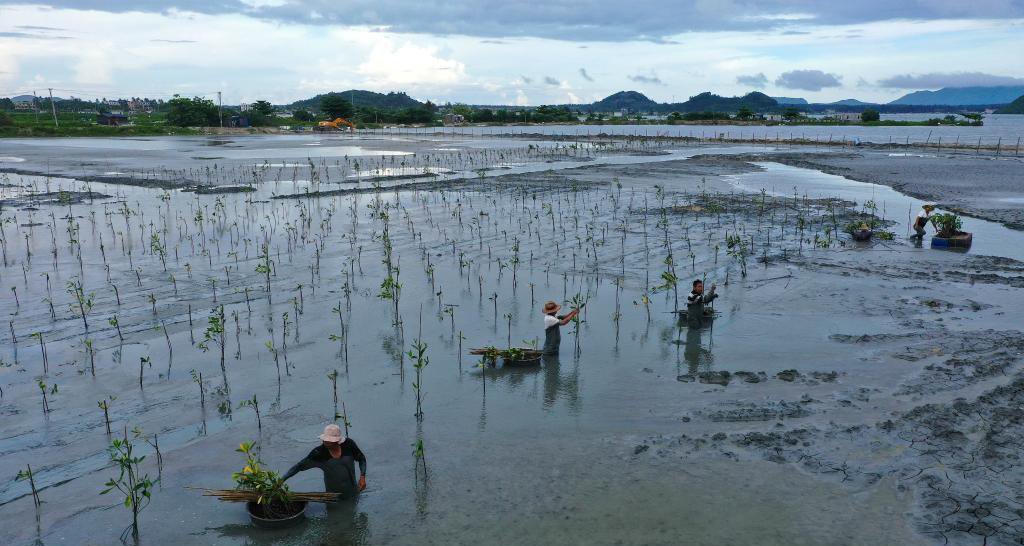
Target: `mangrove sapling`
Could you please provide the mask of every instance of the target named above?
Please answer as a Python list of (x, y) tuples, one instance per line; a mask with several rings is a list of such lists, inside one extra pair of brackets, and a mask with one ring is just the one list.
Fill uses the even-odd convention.
[[(67, 292), (73, 296), (78, 307), (78, 311), (83, 323), (85, 330), (88, 331), (87, 315), (91, 310), (93, 306), (93, 300), (94, 294), (91, 293), (87, 295), (84, 291), (81, 280), (73, 280), (67, 282)], [(71, 311), (74, 312), (74, 307)]]
[[(29, 336), (38, 338), (40, 345), (42, 355), (43, 371), (44, 375), (48, 373), (48, 356), (42, 332), (35, 332)], [(13, 326), (12, 328), (12, 338), (13, 336)]]
[(257, 398), (255, 393), (251, 399), (241, 401), (238, 406), (238, 409), (249, 407), (253, 409), (256, 414), (259, 432), (261, 433), (262, 429), (261, 420), (261, 416), (260, 412)]
[(36, 485), (34, 481), (34, 474), (29, 463), (24, 471), (19, 470), (15, 478), (15, 482), (24, 479), (29, 481), (34, 505), (37, 509), (40, 507), (41, 503)]
[(225, 392), (229, 392), (229, 387), (226, 374), (225, 353), (226, 342), (224, 305), (220, 305), (212, 312), (208, 318), (208, 326), (204, 334), (204, 339), (197, 345), (206, 353), (209, 349), (209, 344), (211, 341), (217, 344), (220, 350), (220, 365), (222, 372)]
[(429, 357), (426, 356), (427, 344), (418, 338), (412, 345), (412, 349), (407, 354), (413, 362), (413, 366), (416, 376), (413, 386), (416, 397), (416, 409), (415, 416), (419, 421), (423, 416), (421, 401), (422, 401), (422, 374), (423, 370), (429, 363)]
[(143, 387), (143, 374), (145, 366), (148, 365), (151, 367), (151, 358), (148, 356), (140, 357), (139, 386), (141, 390)]
[(116, 329), (120, 342), (124, 342), (124, 338), (120, 326), (118, 318), (115, 314), (114, 316), (107, 320), (109, 324)]
[(50, 395), (54, 395), (58, 393), (58, 387), (55, 383), (52, 386), (48, 385), (42, 380), (38, 380), (37, 385), (41, 393), (42, 400), (42, 404), (44, 415), (47, 415), (51, 410), (48, 402), (47, 391)]
[(83, 340), (83, 344), (89, 357), (91, 374), (93, 376), (95, 376), (95, 352), (93, 342), (91, 339), (85, 338)]
[(511, 348), (511, 328), (513, 316), (511, 313), (508, 313), (503, 316), (507, 319), (508, 331), (508, 337), (507, 342), (509, 347)]
[(103, 411), (106, 430), (107, 435), (111, 434), (109, 414), (110, 403), (111, 403), (117, 398), (112, 395), (105, 399), (98, 402), (98, 407)]
[[(128, 435), (126, 426), (123, 439), (114, 439), (108, 449), (111, 461), (119, 471), (118, 477), (108, 480), (100, 494), (106, 494), (116, 490), (124, 496), (123, 505), (132, 512), (132, 523), (122, 534), (122, 542), (130, 531), (133, 538), (137, 543), (139, 535), (139, 515), (150, 503), (154, 482), (141, 472), (141, 465), (146, 456), (135, 456), (134, 451), (135, 447)], [(138, 431), (134, 437), (138, 438)]]

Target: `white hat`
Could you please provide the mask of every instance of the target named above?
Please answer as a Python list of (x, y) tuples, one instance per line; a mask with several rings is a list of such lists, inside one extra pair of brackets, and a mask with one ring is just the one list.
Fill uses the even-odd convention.
[(342, 433), (341, 428), (335, 424), (329, 424), (325, 426), (324, 431), (319, 437), (322, 441), (336, 443), (342, 443), (347, 439)]

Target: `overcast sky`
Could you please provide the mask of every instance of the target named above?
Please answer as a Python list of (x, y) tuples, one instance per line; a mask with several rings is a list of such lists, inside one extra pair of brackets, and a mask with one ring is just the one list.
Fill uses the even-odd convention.
[(420, 100), (497, 104), (587, 103), (621, 90), (637, 90), (658, 101), (681, 101), (704, 90), (732, 96), (752, 91), (824, 102), (847, 98), (886, 102), (911, 90), (970, 85), (1024, 85), (1024, 0), (697, 0), (616, 2), (587, 0), (201, 0), (57, 0), (41, 3), (0, 0), (0, 97), (54, 88), (57, 96), (100, 97), (194, 95), (214, 96), (219, 89), (228, 105), (265, 98), (279, 104), (337, 89), (401, 90)]

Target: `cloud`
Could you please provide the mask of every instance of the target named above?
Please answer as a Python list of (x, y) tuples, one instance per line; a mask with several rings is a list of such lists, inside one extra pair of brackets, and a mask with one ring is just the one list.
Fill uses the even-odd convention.
[(41, 40), (69, 40), (73, 38), (66, 36), (56, 36), (44, 34), (10, 31), (2, 31), (0, 34), (0, 38), (36, 39)]
[(532, 84), (533, 80), (533, 79), (524, 75), (521, 75), (520, 78), (523, 83), (527, 85)]
[(61, 28), (44, 26), (30, 25), (19, 25), (14, 27), (15, 28), (22, 30), (50, 31), (65, 31), (69, 29)]
[(759, 73), (757, 74), (737, 76), (736, 82), (741, 85), (757, 88), (763, 88), (767, 86), (768, 80), (764, 73)]
[(165, 43), (179, 44), (188, 43), (196, 43), (196, 40), (178, 39), (151, 39), (150, 42)]
[[(646, 0), (636, 10), (651, 14), (687, 14), (684, 16), (622, 17), (620, 5), (602, 0), (550, 0), (542, 3), (499, 0), (91, 0), (31, 0), (33, 4), (55, 7), (121, 13), (129, 12), (226, 14), (243, 15), (277, 22), (382, 28), (392, 32), (443, 35), (462, 35), (489, 38), (518, 37), (536, 37), (578, 42), (639, 40), (662, 44), (678, 34), (727, 30), (769, 30), (792, 31), (799, 25), (851, 25), (883, 21), (919, 21), (979, 19), (1005, 20), (1024, 17), (1024, 3), (1020, 0), (984, 0), (976, 2), (945, 0), (826, 2), (819, 0)], [(27, 0), (0, 0), (0, 5), (24, 5)]]
[(557, 79), (550, 76), (544, 76), (543, 81), (546, 85), (553, 86), (560, 86), (561, 82)]
[(579, 74), (586, 80), (590, 82), (593, 82), (594, 80), (588, 73), (585, 68), (580, 68), (579, 70)]
[(794, 70), (782, 73), (774, 82), (776, 86), (792, 89), (811, 91), (819, 91), (824, 88), (835, 87), (841, 87), (840, 76), (818, 70)]
[(489, 39), (483, 39), (485, 40), (480, 40), (480, 43), (489, 44), (506, 44), (507, 42), (501, 40)]
[(365, 61), (357, 67), (357, 72), (368, 78), (370, 83), (381, 87), (394, 86), (415, 85), (427, 82), (434, 84), (451, 84), (459, 82), (465, 75), (465, 65), (455, 60), (441, 58), (436, 47), (417, 45), (409, 42), (399, 45), (390, 40), (383, 40), (373, 47)]
[(655, 75), (650, 76), (640, 75), (632, 75), (627, 77), (630, 80), (637, 83), (648, 84), (661, 85), (665, 85), (661, 79)]
[(1024, 85), (1024, 78), (996, 75), (979, 72), (958, 72), (942, 73), (934, 72), (915, 75), (909, 74), (897, 75), (882, 79), (878, 83), (880, 87), (903, 89), (937, 89), (947, 87), (993, 86), (1003, 86)]

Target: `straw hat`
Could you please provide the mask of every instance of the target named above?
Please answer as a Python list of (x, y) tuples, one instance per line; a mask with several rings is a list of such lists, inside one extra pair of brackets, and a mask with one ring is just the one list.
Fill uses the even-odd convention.
[(336, 443), (343, 443), (346, 439), (338, 425), (332, 424), (325, 425), (324, 432), (319, 437), (322, 441)]
[(562, 307), (554, 301), (547, 301), (544, 305), (543, 310), (544, 314), (549, 314), (557, 312)]
[(922, 208), (929, 212), (935, 209), (936, 207), (935, 205), (931, 204), (925, 204)]

